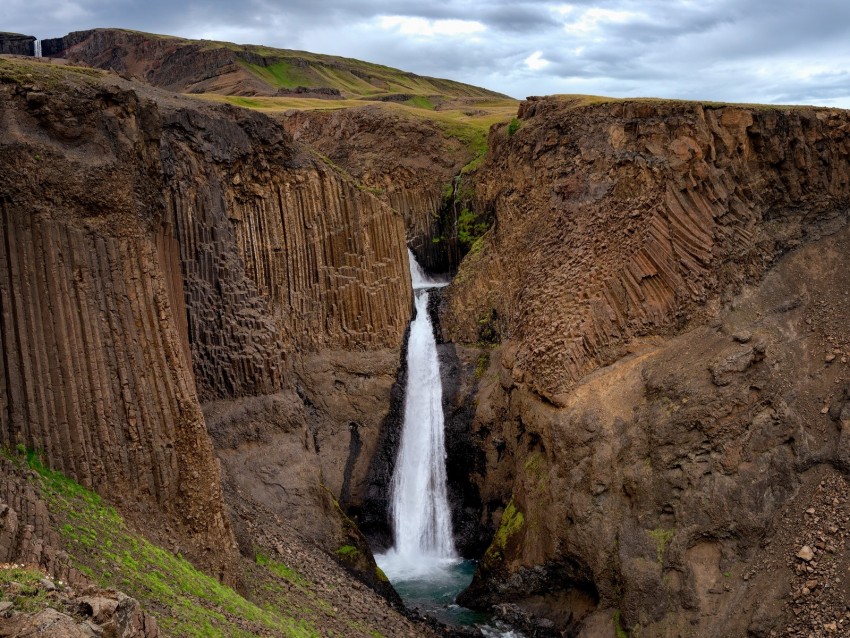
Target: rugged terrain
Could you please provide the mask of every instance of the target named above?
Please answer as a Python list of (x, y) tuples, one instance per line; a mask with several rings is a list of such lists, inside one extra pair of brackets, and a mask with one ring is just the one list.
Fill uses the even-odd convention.
[(484, 157), (488, 129), (494, 123), (507, 121), (515, 113), (517, 101), (491, 91), (442, 79), (420, 77), (410, 73), (360, 61), (297, 51), (186, 39), (115, 29), (94, 29), (43, 42), (44, 54), (52, 59), (110, 70), (161, 88), (234, 104), (281, 117), (288, 132), (405, 217), (407, 239), (422, 264), (434, 271), (454, 271), (473, 240), (464, 226), (477, 223), (469, 211), (470, 174)]
[[(846, 625), (847, 513), (842, 488), (848, 466), (845, 410), (848, 348), (844, 327), (850, 319), (850, 280), (843, 265), (850, 238), (850, 117), (841, 110), (542, 97), (521, 104), (519, 127), (494, 129), (476, 191), (478, 207), (492, 210), (496, 221), (477, 252), (465, 260), (442, 308), (444, 337), (467, 346), (467, 374), (482, 355), (489, 366), (478, 381), (472, 425), (488, 458), (479, 480), (484, 502), (501, 506), (483, 514), (501, 522), (464, 601), (471, 606), (515, 602), (503, 612), (531, 625), (542, 618), (570, 635), (613, 635), (618, 627), (642, 636), (797, 635), (826, 635)], [(829, 567), (801, 594), (813, 561)], [(801, 547), (813, 543), (816, 558), (796, 558)], [(788, 523), (806, 518), (808, 527)]]
[(32, 564), (74, 590), (47, 596), (38, 572), (23, 570), (4, 591), (3, 618), (25, 628), (37, 612), (20, 593), (56, 608), (76, 628), (93, 621), (77, 590), (117, 602), (127, 592), (172, 635), (430, 635), (433, 630), (404, 618), (370, 551), (388, 544), (387, 491), (399, 436), (405, 333), (411, 310), (406, 244), (433, 270), (460, 270), (429, 311), (439, 324), (450, 490), (458, 547), (482, 560), (463, 603), (491, 610), (536, 636), (839, 636), (848, 631), (850, 425), (850, 277), (844, 264), (850, 247), (850, 115), (839, 110), (560, 96), (527, 99), (508, 125), (505, 103), (484, 91), (336, 58), (96, 29), (43, 44), (45, 54), (62, 55), (88, 68), (0, 58), (0, 444), (0, 561)]
[[(99, 71), (20, 61), (0, 61), (2, 137), (2, 312), (3, 366), (2, 443), (6, 450), (31, 450), (49, 467), (108, 496), (132, 525), (145, 530), (151, 540), (186, 556), (226, 582), (242, 585), (239, 551), (251, 559), (275, 513), (305, 542), (315, 543), (377, 589), (385, 588), (362, 536), (337, 506), (345, 481), (349, 501), (360, 499), (379, 427), (387, 411), (411, 304), (402, 217), (292, 141), (281, 125), (261, 114), (186, 100)], [(349, 450), (353, 431), (363, 442), (363, 458)], [(268, 513), (259, 529), (251, 508)]]
[(252, 45), (241, 45), (203, 40), (192, 40), (120, 29), (93, 29), (43, 41), (43, 55), (63, 58), (134, 76), (152, 85), (183, 93), (217, 93), (229, 95), (275, 95), (331, 99), (345, 97), (363, 97), (385, 101), (430, 100), (443, 101), (447, 96), (469, 98), (505, 98), (502, 94), (449, 80), (426, 77), (380, 65), (346, 58)]

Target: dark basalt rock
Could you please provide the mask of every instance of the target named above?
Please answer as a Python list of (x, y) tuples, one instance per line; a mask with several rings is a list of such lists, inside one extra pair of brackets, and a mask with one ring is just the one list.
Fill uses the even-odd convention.
[(0, 32), (0, 54), (8, 54), (28, 56), (34, 56), (36, 38), (32, 36), (14, 33)]

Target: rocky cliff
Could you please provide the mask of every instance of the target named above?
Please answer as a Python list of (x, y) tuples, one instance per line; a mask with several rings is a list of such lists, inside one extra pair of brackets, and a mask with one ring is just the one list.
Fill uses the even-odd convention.
[(449, 135), (434, 121), (371, 105), (330, 111), (294, 111), (287, 114), (283, 122), (294, 138), (314, 148), (345, 170), (404, 217), (408, 242), (421, 265), (434, 272), (445, 272), (458, 266), (449, 257), (445, 244), (433, 240), (449, 234), (440, 217), (447, 191), (463, 166), (473, 158), (463, 141)]
[(2, 92), (2, 226), (0, 292), (2, 299), (2, 442), (5, 447), (41, 450), (50, 465), (85, 484), (110, 493), (143, 516), (153, 506), (187, 534), (200, 556), (223, 567), (232, 554), (233, 540), (222, 500), (217, 465), (206, 432), (181, 331), (182, 285), (167, 254), (168, 238), (163, 236), (164, 207), (158, 140), (161, 131), (157, 110), (126, 91), (89, 82), (89, 76), (72, 77), (72, 84), (50, 91), (53, 71), (30, 68), (33, 78), (19, 84), (20, 66), (5, 65)]
[(35, 46), (36, 38), (33, 36), (29, 36), (21, 34), (4, 32), (0, 32), (0, 54), (11, 54), (16, 55), (31, 56), (35, 55)]
[[(488, 460), (478, 481), (499, 525), (465, 601), (472, 605), (516, 601), (515, 617), (540, 615), (570, 635), (613, 635), (616, 624), (653, 636), (765, 635), (839, 620), (843, 595), (815, 597), (819, 613), (792, 613), (784, 600), (803, 591), (799, 575), (812, 572), (794, 553), (820, 533), (838, 567), (848, 561), (839, 528), (824, 524), (796, 530), (783, 524), (814, 504), (847, 469), (843, 416), (847, 345), (841, 327), (848, 319), (848, 280), (840, 263), (846, 247), (850, 189), (850, 119), (845, 112), (822, 109), (776, 109), (646, 101), (589, 103), (561, 98), (541, 98), (522, 103), (519, 130), (494, 129), (477, 194), (479, 207), (492, 210), (496, 222), (477, 253), (466, 258), (442, 312), (445, 333), (459, 343), (494, 342), (477, 395), (473, 424)], [(814, 516), (836, 517), (846, 501), (839, 498)]]
[[(329, 551), (353, 544), (369, 551), (337, 506), (349, 451), (348, 428), (354, 418), (365, 424), (360, 436), (375, 435), (398, 364), (398, 353), (410, 311), (410, 287), (401, 217), (292, 142), (286, 131), (267, 117), (228, 107), (207, 107), (93, 71), (68, 71), (45, 64), (3, 64), (2, 108), (2, 275), (2, 445), (40, 451), (50, 466), (110, 496), (134, 521), (162, 520), (161, 536), (175, 534), (203, 564), (225, 574), (235, 549), (213, 442), (224, 464), (225, 482), (234, 498), (241, 491), (285, 516), (296, 511), (306, 537), (321, 541)], [(317, 401), (301, 380), (327, 374), (340, 358), (351, 371), (352, 387), (344, 374), (328, 381), (341, 396), (354, 397), (341, 411), (360, 410), (357, 396), (371, 397), (366, 415), (337, 420)], [(230, 419), (233, 401), (289, 405), (288, 412), (241, 411), (238, 426)], [(250, 531), (237, 524), (239, 544), (251, 552)], [(293, 455), (273, 454), (278, 445)], [(324, 438), (332, 440), (318, 456)]]

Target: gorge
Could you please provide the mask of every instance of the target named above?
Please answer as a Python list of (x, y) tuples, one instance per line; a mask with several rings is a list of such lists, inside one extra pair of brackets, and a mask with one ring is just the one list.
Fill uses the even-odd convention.
[[(97, 599), (109, 615), (61, 609), (74, 627), (91, 620), (139, 636), (423, 636), (480, 634), (431, 622), (402, 606), (404, 570), (463, 560), (469, 584), (457, 601), (531, 636), (621, 637), (842, 635), (850, 625), (850, 507), (846, 480), (850, 465), (850, 273), (850, 114), (838, 109), (555, 96), (514, 101), (474, 87), (318, 56), (101, 29), (41, 43), (45, 58), (0, 56), (0, 563), (26, 564), (66, 586), (65, 597)], [(26, 635), (38, 614), (2, 579), (4, 635)], [(305, 98), (279, 92), (272, 79), (295, 67), (307, 80)], [(428, 271), (455, 275), (439, 289), (417, 269), (417, 259)], [(413, 476), (428, 498), (401, 498)], [(115, 589), (132, 596), (119, 615)]]

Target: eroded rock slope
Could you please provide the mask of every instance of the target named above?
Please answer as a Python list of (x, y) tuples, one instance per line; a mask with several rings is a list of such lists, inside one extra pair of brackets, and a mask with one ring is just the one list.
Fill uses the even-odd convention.
[[(504, 127), (491, 133), (491, 150), (477, 192), (480, 207), (492, 209), (496, 221), (480, 252), (466, 258), (442, 312), (444, 332), (458, 343), (479, 344), (465, 355), (469, 366), (488, 364), (478, 386), (473, 426), (488, 459), (479, 479), (487, 516), (500, 522), (465, 601), (470, 604), (517, 603), (502, 612), (516, 620), (544, 617), (567, 635), (610, 636), (618, 625), (651, 636), (792, 635), (795, 630), (822, 632), (824, 623), (846, 623), (842, 601), (849, 600), (843, 576), (825, 587), (839, 592), (804, 629), (787, 597), (800, 590), (798, 539), (782, 523), (808, 508), (814, 493), (848, 470), (843, 417), (847, 371), (848, 278), (842, 263), (847, 250), (850, 183), (850, 116), (837, 110), (753, 108), (645, 101), (581, 104), (558, 97), (527, 100), (520, 109), (521, 127), (510, 137)], [(823, 535), (824, 559), (844, 566), (850, 557), (836, 537), (847, 523), (812, 530)]]

